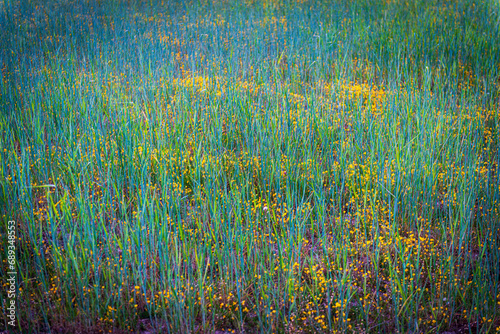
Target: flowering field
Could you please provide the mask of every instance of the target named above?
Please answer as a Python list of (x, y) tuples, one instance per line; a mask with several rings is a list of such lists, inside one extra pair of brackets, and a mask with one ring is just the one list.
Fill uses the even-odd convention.
[[(446, 0), (386, 1), (210, 1), (174, 2), (119, 0), (0, 0), (0, 209), (2, 330), (26, 333), (450, 333), (494, 333), (500, 330), (500, 7), (499, 1)], [(7, 324), (7, 221), (16, 221), (17, 300), (16, 328)]]

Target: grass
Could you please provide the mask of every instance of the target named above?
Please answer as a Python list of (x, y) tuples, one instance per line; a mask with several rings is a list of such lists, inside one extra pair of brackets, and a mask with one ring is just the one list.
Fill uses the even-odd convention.
[[(0, 1), (0, 149), (1, 277), (7, 274), (7, 220), (17, 221), (18, 300), (17, 331), (27, 333), (92, 332), (241, 333), (493, 333), (500, 330), (500, 100), (500, 8), (497, 1), (304, 1), (195, 1), (191, 3), (146, 1), (19, 1)], [(5, 330), (7, 300), (6, 287), (0, 292)]]

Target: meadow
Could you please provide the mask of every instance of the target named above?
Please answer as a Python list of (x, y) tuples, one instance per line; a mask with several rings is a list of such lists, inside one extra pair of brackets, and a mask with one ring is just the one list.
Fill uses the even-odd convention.
[[(220, 1), (86, 0), (1, 0), (0, 5), (0, 235), (2, 331), (38, 333), (500, 333), (500, 1), (448, 0), (383, 1), (379, 0)], [(17, 296), (16, 327), (7, 325), (8, 220), (16, 221)]]

